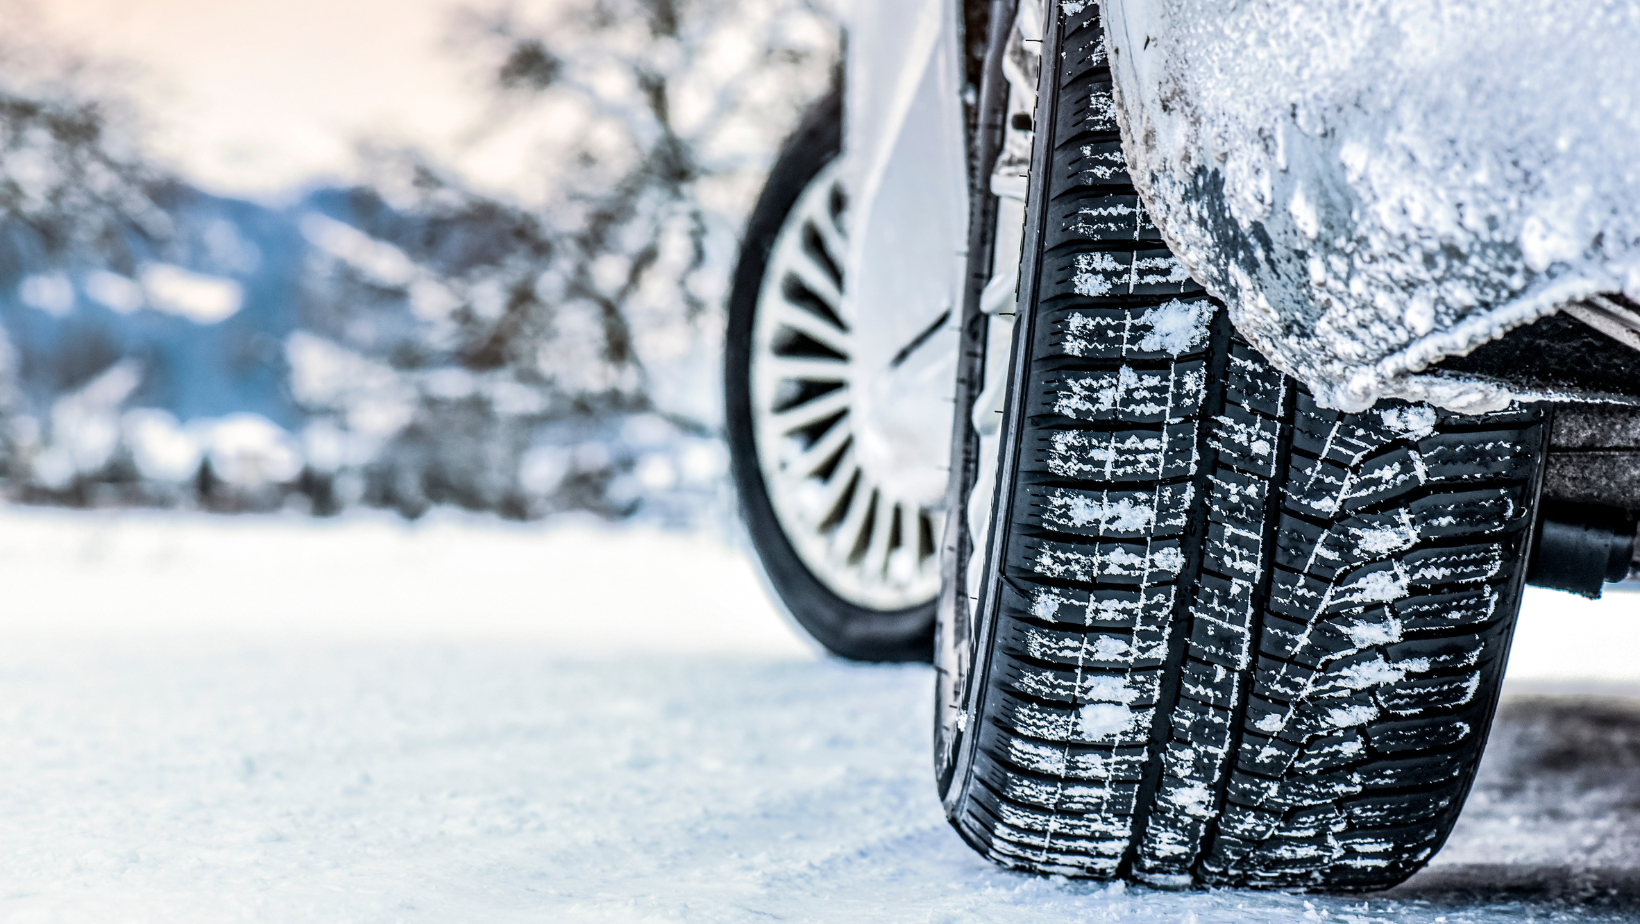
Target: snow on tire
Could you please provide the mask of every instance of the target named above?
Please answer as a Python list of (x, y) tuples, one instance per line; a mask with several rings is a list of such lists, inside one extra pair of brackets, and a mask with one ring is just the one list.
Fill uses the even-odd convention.
[(945, 800), (953, 825), (978, 851), (1011, 868), (1174, 886), (1201, 884), (1291, 888), (1383, 888), (1404, 879), (1426, 862), (1449, 833), (1474, 775), (1495, 705), (1520, 597), (1546, 441), (1545, 411), (1532, 405), (1475, 417), (1390, 401), (1360, 415), (1330, 411), (1260, 358), (1173, 258), (1144, 214), (1121, 160), (1096, 5), (1052, 4), (1039, 106), (1016, 344), (1000, 475), (960, 744)]

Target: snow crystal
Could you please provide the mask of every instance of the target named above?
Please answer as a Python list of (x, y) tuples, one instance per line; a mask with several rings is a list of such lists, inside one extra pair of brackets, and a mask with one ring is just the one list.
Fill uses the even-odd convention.
[(1343, 630), (1351, 639), (1355, 648), (1365, 648), (1399, 642), (1402, 636), (1402, 624), (1391, 615), (1378, 622), (1357, 622), (1344, 626)]
[[(1117, 229), (1137, 230), (1142, 227), (1143, 210), (1123, 203), (1113, 205), (1085, 206), (1078, 209), (1074, 221), (1073, 229), (1084, 234), (1092, 234)], [(1113, 103), (1110, 116), (1114, 118)]]
[(1134, 258), (1131, 280), (1132, 284), (1155, 285), (1166, 284), (1181, 285), (1191, 280), (1188, 271), (1175, 257), (1170, 255), (1163, 257)]
[(1211, 303), (1201, 300), (1187, 302), (1175, 299), (1150, 310), (1140, 319), (1141, 323), (1150, 325), (1151, 329), (1139, 343), (1140, 350), (1164, 352), (1177, 357), (1205, 341), (1213, 312)]
[(1127, 655), (1132, 648), (1126, 641), (1109, 636), (1100, 636), (1091, 643), (1090, 649), (1095, 659), (1100, 660), (1112, 660), (1121, 658)]
[(1260, 719), (1254, 726), (1258, 730), (1269, 734), (1273, 734), (1281, 730), (1285, 723), (1281, 715), (1277, 713), (1269, 713)]
[[(1478, 690), (1482, 677), (1477, 671), (1464, 680), (1465, 693), (1458, 703), (1465, 704), (1472, 702)], [(1425, 669), (1427, 670), (1428, 661), (1425, 661)]]
[(1352, 529), (1351, 533), (1361, 551), (1376, 557), (1388, 555), (1411, 547), (1418, 541), (1419, 532), (1416, 526), (1386, 525), (1364, 529)]
[(1353, 840), (1350, 846), (1353, 851), (1365, 853), (1379, 853), (1391, 850), (1399, 846), (1393, 841)]
[(1408, 593), (1408, 578), (1396, 571), (1379, 571), (1364, 575), (1360, 580), (1344, 589), (1350, 593), (1350, 599), (1356, 602), (1391, 602), (1405, 598)]
[(1405, 438), (1417, 440), (1433, 433), (1438, 421), (1438, 415), (1434, 408), (1423, 405), (1410, 406), (1382, 409), (1379, 414), (1384, 425)]
[(1184, 565), (1183, 555), (1178, 547), (1169, 547), (1153, 552), (1150, 558), (1151, 564), (1159, 570), (1174, 574), (1180, 573)]
[(1196, 817), (1206, 817), (1211, 814), (1210, 807), (1212, 800), (1212, 794), (1205, 786), (1193, 785), (1175, 789), (1166, 793), (1165, 798), (1187, 814)]
[(1127, 661), (1132, 648), (1125, 640), (1105, 635), (1097, 635), (1087, 639), (1033, 630), (1028, 630), (1025, 635), (1026, 650), (1031, 657), (1039, 659), (1076, 662), (1093, 661)]
[(1270, 0), (1225, 5), (1212, 0), (1110, 1), (1105, 12), (1121, 127), (1132, 176), (1156, 224), (1193, 275), (1227, 304), (1236, 327), (1280, 367), (1300, 377), (1326, 406), (1361, 412), (1381, 397), (1404, 397), (1470, 412), (1500, 407), (1512, 396), (1499, 386), (1427, 375), (1428, 367), (1595, 293), (1625, 291), (1640, 274), (1640, 191), (1628, 153), (1640, 145), (1640, 97), (1620, 89), (1640, 85), (1640, 17), (1631, 6), (1598, 0), (1479, 0), (1463, 4), (1330, 2), (1298, 5)]
[[(1048, 461), (1050, 471), (1063, 477), (1101, 477), (1107, 481), (1160, 476), (1167, 460), (1166, 446), (1160, 438), (1113, 434), (1091, 434), (1081, 431), (1064, 431), (1054, 434)], [(1194, 443), (1184, 448), (1193, 454), (1190, 460), (1194, 471)]]
[(1118, 575), (1138, 577), (1149, 581), (1152, 572), (1160, 571), (1170, 575), (1180, 573), (1184, 563), (1182, 552), (1174, 545), (1137, 554), (1121, 546), (1111, 545), (1085, 551), (1068, 547), (1044, 546), (1033, 561), (1038, 573), (1055, 577), (1068, 577), (1078, 580), (1092, 580), (1095, 575)]
[(1071, 526), (1082, 527), (1097, 525), (1102, 529), (1133, 532), (1147, 529), (1155, 522), (1155, 510), (1152, 505), (1136, 502), (1124, 496), (1113, 502), (1103, 498), (1096, 498), (1081, 494), (1061, 494), (1050, 497), (1052, 515), (1063, 517)]
[(1009, 739), (1010, 759), (1029, 769), (1058, 776), (1064, 772), (1066, 763), (1065, 748), (1043, 745), (1017, 738)]
[[(1214, 447), (1239, 454), (1242, 447), (1255, 458), (1262, 459), (1269, 456), (1274, 450), (1269, 438), (1270, 431), (1274, 431), (1275, 425), (1261, 418), (1253, 418), (1249, 421), (1240, 421), (1228, 416), (1219, 416), (1214, 418), (1219, 425), (1210, 441)], [(1249, 484), (1248, 497), (1254, 497)]]
[(1084, 679), (1080, 696), (1092, 702), (1103, 702), (1129, 704), (1138, 697), (1138, 691), (1130, 688), (1123, 677), (1096, 676)]
[(1379, 657), (1369, 662), (1350, 665), (1342, 669), (1337, 676), (1337, 683), (1350, 689), (1360, 690), (1401, 681), (1409, 673), (1421, 673), (1429, 670), (1429, 661), (1425, 659), (1412, 659), (1392, 664)]
[(1118, 272), (1123, 269), (1122, 265), (1109, 254), (1104, 252), (1076, 255), (1075, 262), (1077, 271), (1073, 278), (1073, 286), (1076, 294), (1088, 297), (1097, 297), (1109, 294), (1113, 288), (1111, 277), (1101, 274)]
[(1199, 369), (1186, 372), (1138, 372), (1126, 365), (1118, 369), (1114, 379), (1109, 373), (1064, 379), (1054, 405), (1055, 413), (1069, 417), (1083, 419), (1108, 413), (1119, 409), (1141, 417), (1167, 414), (1178, 402), (1193, 401), (1200, 393), (1204, 382), (1203, 374)]
[(1326, 719), (1329, 724), (1342, 728), (1354, 727), (1366, 724), (1376, 719), (1380, 713), (1377, 707), (1368, 705), (1357, 705), (1331, 710), (1327, 715)]
[(1084, 738), (1091, 740), (1098, 740), (1116, 736), (1127, 730), (1133, 723), (1134, 711), (1123, 705), (1102, 703), (1093, 703), (1082, 706), (1077, 712), (1078, 728)]
[(1101, 146), (1085, 145), (1080, 149), (1081, 157), (1077, 165), (1078, 172), (1092, 177), (1100, 181), (1107, 182), (1125, 169), (1125, 165), (1119, 155)]

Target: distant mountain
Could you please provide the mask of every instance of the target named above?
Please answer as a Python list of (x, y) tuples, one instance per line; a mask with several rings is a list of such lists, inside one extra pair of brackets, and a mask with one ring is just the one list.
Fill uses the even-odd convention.
[(70, 265), (44, 260), (38, 235), (24, 225), (0, 229), (0, 327), (11, 354), (0, 371), (4, 473), (15, 497), (90, 504), (196, 504), (217, 509), (262, 509), (295, 503), (323, 514), (356, 502), (393, 507), (413, 516), (433, 503), (454, 503), (525, 518), (571, 507), (619, 516), (645, 507), (666, 517), (689, 516), (714, 502), (723, 468), (722, 448), (696, 423), (564, 384), (575, 376), (533, 358), (550, 338), (554, 310), (535, 294), (553, 247), (527, 214), (473, 199), (416, 210), (395, 208), (370, 189), (318, 189), (279, 209), (173, 184), (156, 197), (168, 228), (128, 233), (118, 265)]
[(283, 212), (178, 187), (162, 197), (176, 233), (159, 246), (134, 235), (130, 245), (140, 261), (123, 273), (111, 268), (41, 267), (31, 261), (26, 231), (0, 238), (0, 322), (16, 356), (12, 372), (23, 412), (46, 420), (53, 404), (121, 361), (134, 364), (142, 371), (128, 404), (171, 411), (182, 423), (240, 412), (257, 413), (285, 428), (295, 428), (303, 417), (290, 397), (283, 343), (300, 326), (296, 303), (300, 275), (311, 248), (299, 231), (296, 217), (305, 207)]

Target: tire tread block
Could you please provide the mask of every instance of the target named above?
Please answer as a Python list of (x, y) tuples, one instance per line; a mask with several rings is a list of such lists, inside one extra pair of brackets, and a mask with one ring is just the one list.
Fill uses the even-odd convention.
[(1034, 355), (1046, 360), (1060, 357), (1084, 361), (1118, 361), (1167, 363), (1202, 354), (1208, 342), (1208, 323), (1215, 309), (1210, 301), (1201, 297), (1169, 299), (1160, 304), (1108, 306), (1062, 305), (1044, 313), (1036, 328), (1038, 340)]
[(1151, 429), (1128, 428), (1105, 430), (1068, 428), (1042, 434), (1022, 457), (1021, 474), (1026, 479), (1079, 480), (1122, 484), (1180, 479), (1194, 475), (1197, 463), (1196, 440), (1197, 427), (1194, 421), (1182, 420)]
[(1126, 364), (1112, 370), (1061, 371), (1032, 382), (1031, 413), (1074, 421), (1126, 424), (1166, 424), (1194, 414), (1199, 407), (1204, 391), (1203, 365), (1200, 361), (1177, 362), (1167, 369), (1136, 368)]
[(1079, 197), (1055, 201), (1049, 207), (1052, 212), (1050, 227), (1057, 229), (1056, 238), (1061, 243), (1141, 242), (1156, 244), (1163, 242), (1160, 232), (1154, 225), (1137, 194), (1113, 193), (1096, 197)]
[[(1043, 260), (1040, 297), (1044, 299), (1074, 299), (1076, 304), (1108, 305), (1113, 300), (1139, 296), (1203, 297), (1204, 291), (1166, 246), (1138, 242), (1129, 245), (1097, 244), (1051, 254)], [(1125, 168), (1115, 173), (1120, 179), (1106, 180), (1111, 157), (1120, 158), (1120, 141), (1083, 144), (1084, 155), (1066, 169), (1079, 169), (1085, 182), (1129, 188)]]
[(1543, 437), (1542, 412), (1522, 405), (1497, 414), (1459, 415), (1391, 400), (1359, 415), (1324, 409), (1215, 318), (1207, 336), (1174, 325), (1206, 300), (1144, 214), (1107, 119), (1110, 80), (1095, 5), (1048, 7), (1065, 25), (1059, 104), (1037, 141), (1051, 143), (1043, 247), (1028, 351), (1018, 474), (995, 521), (1007, 526), (979, 746), (971, 811), (957, 825), (986, 854), (1015, 869), (1229, 886), (1370, 888), (1391, 885), (1418, 869), (1450, 828), (1477, 762), (1512, 625)]

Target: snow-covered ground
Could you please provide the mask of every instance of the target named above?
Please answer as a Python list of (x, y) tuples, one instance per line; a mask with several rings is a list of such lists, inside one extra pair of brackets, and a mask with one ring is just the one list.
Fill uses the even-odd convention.
[(943, 823), (929, 777), (931, 676), (927, 667), (858, 667), (819, 657), (766, 603), (754, 572), (726, 539), (577, 522), (525, 527), (441, 514), (413, 526), (363, 513), (334, 521), (3, 510), (0, 528), (0, 922), (21, 921), (657, 921), (1158, 922), (1632, 920), (1640, 916), (1640, 668), (1630, 666), (1640, 638), (1640, 595), (1584, 606), (1564, 596), (1533, 594), (1521, 623), (1512, 691), (1476, 792), (1452, 840), (1431, 868), (1392, 894), (1360, 897), (1149, 892), (1007, 874), (976, 857)]

